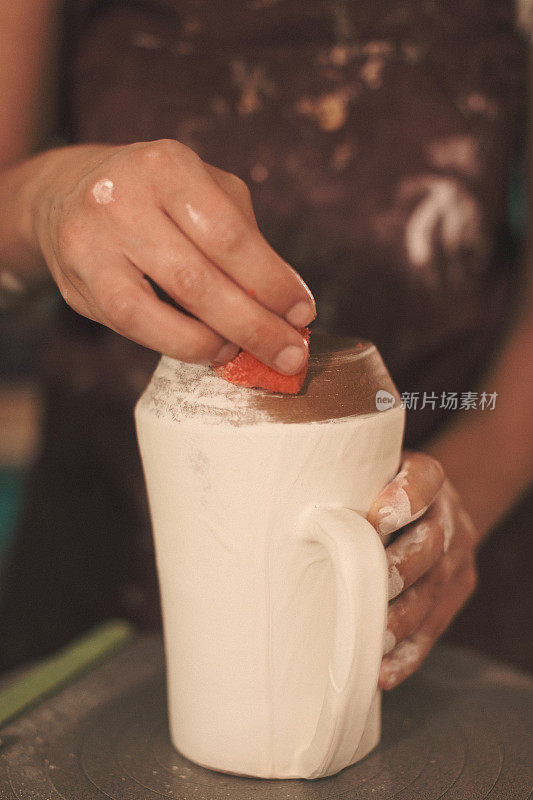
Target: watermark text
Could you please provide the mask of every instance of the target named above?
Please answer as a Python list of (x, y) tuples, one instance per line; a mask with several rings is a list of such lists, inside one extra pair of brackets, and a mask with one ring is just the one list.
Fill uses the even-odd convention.
[(494, 392), (490, 393), (485, 391), (477, 392), (472, 391), (460, 392), (436, 392), (402, 392), (400, 406), (407, 410), (422, 410), (426, 409), (437, 410), (437, 409), (455, 411), (486, 410), (491, 412), (495, 409), (498, 393)]

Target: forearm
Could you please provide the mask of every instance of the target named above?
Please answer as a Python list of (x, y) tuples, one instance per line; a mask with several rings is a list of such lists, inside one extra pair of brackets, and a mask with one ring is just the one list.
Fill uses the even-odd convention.
[(494, 410), (471, 410), (464, 412), (455, 423), (425, 449), (441, 462), (449, 478), (459, 492), (482, 537), (487, 534), (527, 488), (533, 478), (533, 415), (531, 409), (531, 397), (533, 389), (531, 350), (533, 339), (533, 313), (523, 313), (513, 333), (502, 350), (494, 367), (483, 382), (489, 393), (498, 392)]
[(42, 170), (41, 156), (28, 160), (4, 170), (0, 174), (0, 273), (8, 273), (25, 286), (39, 283), (45, 279), (47, 274), (45, 262), (40, 253), (34, 234), (34, 209), (36, 205), (36, 194), (38, 190), (39, 177)]

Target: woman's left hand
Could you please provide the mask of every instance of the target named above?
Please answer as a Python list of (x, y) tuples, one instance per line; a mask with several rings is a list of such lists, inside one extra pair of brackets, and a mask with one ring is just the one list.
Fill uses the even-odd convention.
[(383, 658), (379, 679), (380, 689), (392, 689), (417, 670), (433, 646), (474, 591), (477, 581), (475, 551), (479, 536), (457, 493), (445, 477), (442, 467), (435, 459), (422, 453), (405, 453), (400, 471), (373, 502), (367, 518), (385, 541), (396, 531), (402, 531), (386, 548), (389, 574), (389, 606)]

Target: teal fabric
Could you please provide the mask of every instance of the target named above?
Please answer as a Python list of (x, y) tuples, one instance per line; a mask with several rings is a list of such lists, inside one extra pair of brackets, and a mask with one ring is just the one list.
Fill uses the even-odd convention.
[(12, 539), (15, 527), (22, 501), (25, 481), (25, 474), (22, 470), (0, 469), (0, 558), (4, 555)]

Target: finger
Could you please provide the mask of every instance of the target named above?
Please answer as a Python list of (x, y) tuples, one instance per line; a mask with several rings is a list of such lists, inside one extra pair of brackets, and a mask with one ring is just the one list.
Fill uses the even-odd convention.
[(423, 519), (410, 525), (395, 541), (386, 548), (388, 571), (389, 599), (394, 598), (418, 580), (434, 566), (445, 552), (447, 532), (453, 528), (453, 522), (446, 517), (444, 521), (435, 502), (427, 512)]
[[(149, 275), (170, 297), (227, 340), (232, 342), (281, 372), (298, 372), (306, 363), (308, 356), (307, 346), (300, 334), (286, 322), (251, 298), (211, 262), (176, 227), (166, 215), (159, 213), (146, 220), (147, 234), (135, 242), (134, 248), (126, 250), (127, 257), (143, 272)], [(293, 361), (287, 359), (286, 349), (292, 347)]]
[(439, 515), (444, 531), (444, 550), (448, 551), (452, 545), (457, 530), (461, 530), (461, 538), (467, 541), (474, 547), (479, 543), (479, 534), (470, 516), (462, 504), (461, 498), (455, 489), (449, 481), (445, 480), (442, 488), (437, 495), (435, 502), (435, 508)]
[(473, 563), (469, 562), (456, 574), (454, 580), (449, 585), (449, 590), (443, 596), (442, 601), (435, 606), (426, 617), (420, 627), (410, 636), (399, 644), (383, 658), (379, 679), (379, 688), (386, 690), (394, 688), (418, 669), (429, 653), (434, 644), (450, 624), (452, 620), (475, 589), (476, 583), (476, 574)]
[[(387, 621), (388, 639), (389, 645), (394, 638), (395, 644), (409, 637), (421, 624), (432, 608), (440, 602), (442, 593), (448, 590), (448, 585), (456, 571), (464, 567), (464, 553), (454, 555), (441, 556), (432, 569), (389, 604)], [(462, 559), (458, 565), (458, 558)]]
[(115, 261), (99, 271), (91, 280), (94, 301), (100, 312), (101, 320), (115, 331), (140, 344), (177, 359), (202, 363), (208, 363), (225, 358), (228, 343), (218, 334), (197, 320), (186, 316), (157, 298), (149, 284), (139, 271), (125, 260), (117, 257)]
[(299, 276), (270, 246), (251, 221), (210, 175), (200, 159), (184, 154), (183, 150), (176, 151), (170, 148), (170, 174), (176, 174), (176, 180), (169, 179), (169, 173), (160, 188), (160, 198), (163, 209), (188, 237), (197, 245), (207, 258), (225, 272), (248, 293), (253, 295), (262, 305), (285, 319), (294, 327), (303, 327), (311, 322), (317, 314), (311, 292)]
[(71, 281), (58, 283), (58, 287), (65, 302), (70, 308), (80, 315), (95, 322), (102, 322), (101, 315), (90, 300), (87, 299), (85, 295), (78, 290)]
[(204, 164), (211, 176), (220, 187), (237, 205), (243, 213), (250, 221), (254, 227), (257, 227), (257, 223), (253, 209), (252, 201), (250, 193), (245, 183), (236, 176), (211, 165)]
[(412, 522), (424, 514), (442, 485), (444, 478), (444, 474), (439, 462), (423, 453), (411, 453), (404, 458), (401, 470), (380, 494), (373, 503), (368, 514), (368, 519), (381, 536), (386, 536)]
[(406, 530), (393, 544), (386, 548), (388, 567), (388, 586), (389, 600), (393, 599), (412, 585), (435, 565), (442, 556), (443, 552), (444, 539), (442, 529), (435, 520), (424, 520), (417, 526)]
[(62, 297), (67, 305), (79, 314), (94, 321), (99, 321), (99, 315), (85, 287), (77, 284), (69, 274), (65, 273), (58, 268), (51, 268), (50, 270), (53, 276)]

